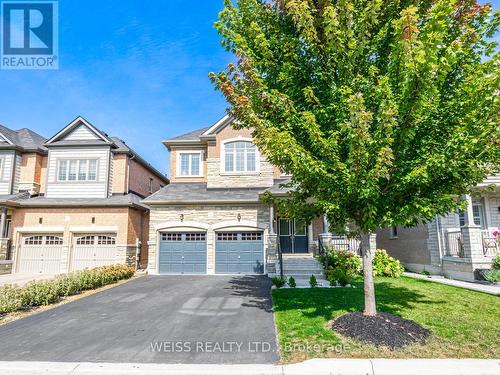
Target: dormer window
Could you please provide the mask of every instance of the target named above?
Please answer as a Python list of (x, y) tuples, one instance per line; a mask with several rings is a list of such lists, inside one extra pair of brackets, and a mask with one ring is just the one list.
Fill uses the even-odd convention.
[(61, 182), (84, 181), (97, 181), (97, 160), (93, 159), (59, 159), (58, 162), (57, 176), (57, 180)]
[(179, 151), (178, 158), (178, 171), (177, 173), (178, 177), (202, 177), (202, 165), (201, 167), (202, 151)]
[(224, 172), (256, 172), (256, 160), (257, 152), (256, 147), (251, 141), (235, 141), (231, 142), (224, 143)]

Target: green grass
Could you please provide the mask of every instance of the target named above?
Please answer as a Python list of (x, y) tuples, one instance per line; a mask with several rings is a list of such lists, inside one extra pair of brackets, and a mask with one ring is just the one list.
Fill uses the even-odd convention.
[(333, 319), (348, 312), (363, 311), (363, 288), (361, 280), (354, 283), (355, 288), (309, 289), (281, 289), (273, 291), (274, 308), (282, 359), (286, 362), (294, 362), (316, 357), (381, 358), (500, 358), (500, 301), (499, 297), (431, 282), (403, 277), (396, 279), (378, 277), (376, 281), (376, 295), (378, 309), (416, 322), (431, 331), (431, 336), (424, 345), (413, 345), (393, 351), (387, 348), (379, 348), (343, 337), (331, 330), (330, 325)]

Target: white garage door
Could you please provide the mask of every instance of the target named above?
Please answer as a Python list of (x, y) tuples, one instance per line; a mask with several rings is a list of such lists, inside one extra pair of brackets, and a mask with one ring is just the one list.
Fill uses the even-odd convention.
[(82, 270), (88, 268), (93, 268), (117, 263), (116, 256), (116, 236), (113, 234), (88, 234), (75, 237), (71, 258), (71, 271)]
[(21, 240), (20, 250), (18, 256), (19, 257), (17, 273), (34, 273), (55, 274), (61, 272), (61, 266), (64, 249), (63, 242), (63, 238), (61, 235), (43, 234), (34, 234), (32, 235), (24, 235)]

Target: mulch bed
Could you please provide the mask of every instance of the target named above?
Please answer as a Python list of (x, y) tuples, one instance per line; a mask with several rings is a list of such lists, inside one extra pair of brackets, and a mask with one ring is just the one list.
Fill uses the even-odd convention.
[(352, 338), (378, 346), (386, 346), (393, 350), (408, 345), (416, 343), (424, 343), (430, 334), (430, 331), (411, 321), (386, 313), (380, 312), (375, 316), (365, 316), (360, 312), (344, 314), (332, 322), (332, 329), (345, 336)]

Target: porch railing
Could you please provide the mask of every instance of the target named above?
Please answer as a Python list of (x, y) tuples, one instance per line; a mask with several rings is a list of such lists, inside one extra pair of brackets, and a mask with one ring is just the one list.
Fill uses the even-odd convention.
[(495, 257), (495, 256), (500, 254), (500, 245), (497, 239), (493, 234), (493, 230), (486, 229), (481, 231), (481, 232), (483, 251), (484, 256), (488, 256)]
[[(464, 246), (461, 231), (459, 230), (454, 230), (447, 233), (447, 238), (446, 255), (449, 256), (463, 258), (464, 256)], [(500, 246), (497, 240), (492, 233), (493, 231), (489, 229), (481, 230), (481, 243), (484, 257), (493, 257), (500, 254)]]
[(355, 238), (351, 238), (344, 236), (334, 236), (331, 241), (331, 246), (336, 250), (345, 250), (350, 251), (358, 255), (361, 255), (361, 243), (359, 239)]
[(464, 250), (461, 231), (459, 230), (457, 231), (449, 231), (447, 234), (447, 242), (446, 255), (449, 256), (463, 258), (464, 256)]

